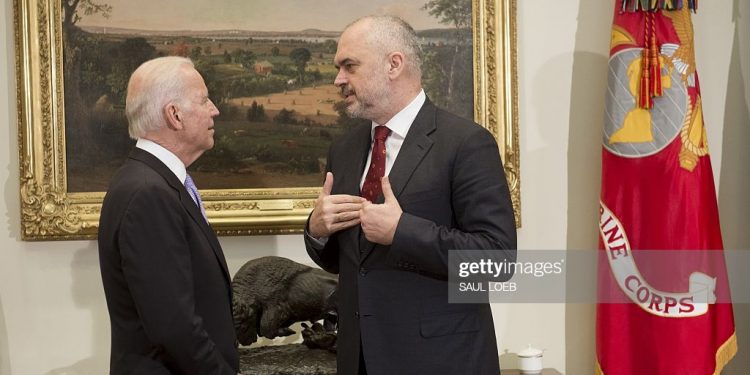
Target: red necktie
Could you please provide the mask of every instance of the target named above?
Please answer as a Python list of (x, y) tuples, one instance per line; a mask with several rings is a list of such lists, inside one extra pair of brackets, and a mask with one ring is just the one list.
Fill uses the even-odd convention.
[(365, 198), (371, 202), (375, 202), (375, 199), (382, 193), (381, 179), (384, 175), (385, 171), (385, 162), (386, 158), (385, 141), (390, 134), (391, 130), (385, 126), (376, 126), (374, 132), (374, 143), (372, 149), (371, 162), (363, 185), (361, 191), (361, 196)]

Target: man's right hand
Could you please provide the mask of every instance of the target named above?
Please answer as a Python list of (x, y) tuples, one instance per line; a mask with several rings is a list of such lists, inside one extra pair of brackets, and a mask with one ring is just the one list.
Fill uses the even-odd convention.
[(323, 186), (322, 191), (317, 200), (309, 222), (309, 234), (313, 237), (318, 238), (327, 237), (336, 232), (360, 224), (359, 212), (366, 199), (358, 196), (346, 195), (330, 195), (333, 184), (333, 174), (328, 172)]

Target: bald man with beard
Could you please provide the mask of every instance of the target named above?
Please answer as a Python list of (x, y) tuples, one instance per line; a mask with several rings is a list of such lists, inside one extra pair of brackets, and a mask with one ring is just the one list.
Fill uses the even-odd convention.
[(488, 304), (449, 304), (448, 299), (448, 251), (458, 249), (496, 250), (498, 259), (516, 260), (516, 234), (511, 201), (495, 138), (478, 124), (449, 113), (433, 105), (422, 90), (419, 48), (415, 31), (401, 19), (385, 16), (369, 16), (356, 21), (346, 28), (339, 41), (335, 61), (338, 71), (334, 84), (340, 88), (349, 116), (371, 120), (369, 124), (351, 130), (331, 146), (322, 191), (308, 220), (305, 232), (305, 242), (308, 254), (321, 268), (339, 275), (338, 373), (365, 375), (428, 374), (432, 375), (499, 374), (498, 353), (491, 310)]

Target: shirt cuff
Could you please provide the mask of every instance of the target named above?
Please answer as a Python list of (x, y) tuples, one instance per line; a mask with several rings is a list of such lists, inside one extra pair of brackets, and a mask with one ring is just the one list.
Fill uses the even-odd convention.
[(307, 226), (304, 230), (304, 234), (307, 239), (308, 239), (310, 244), (313, 249), (318, 250), (323, 250), (328, 241), (329, 237), (326, 236), (318, 238), (314, 237), (308, 232)]

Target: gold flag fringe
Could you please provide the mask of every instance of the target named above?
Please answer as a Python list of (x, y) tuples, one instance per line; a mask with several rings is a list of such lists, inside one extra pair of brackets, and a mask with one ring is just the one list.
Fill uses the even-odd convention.
[(597, 358), (595, 372), (595, 375), (604, 375), (603, 371), (602, 371), (599, 363)]
[[(737, 344), (737, 339), (734, 332), (719, 348), (716, 353), (716, 366), (713, 375), (719, 375), (723, 369), (736, 354), (738, 349)], [(599, 362), (597, 358), (595, 371), (595, 375), (605, 375), (601, 368), (601, 367)]]
[(621, 7), (623, 12), (651, 11), (651, 12), (659, 10), (680, 10), (685, 6), (689, 7), (689, 9), (695, 12), (698, 6), (698, 0), (622, 0), (622, 4)]
[(736, 334), (734, 332), (729, 339), (723, 344), (719, 348), (716, 353), (716, 367), (713, 375), (719, 375), (723, 369), (736, 354), (738, 350)]

